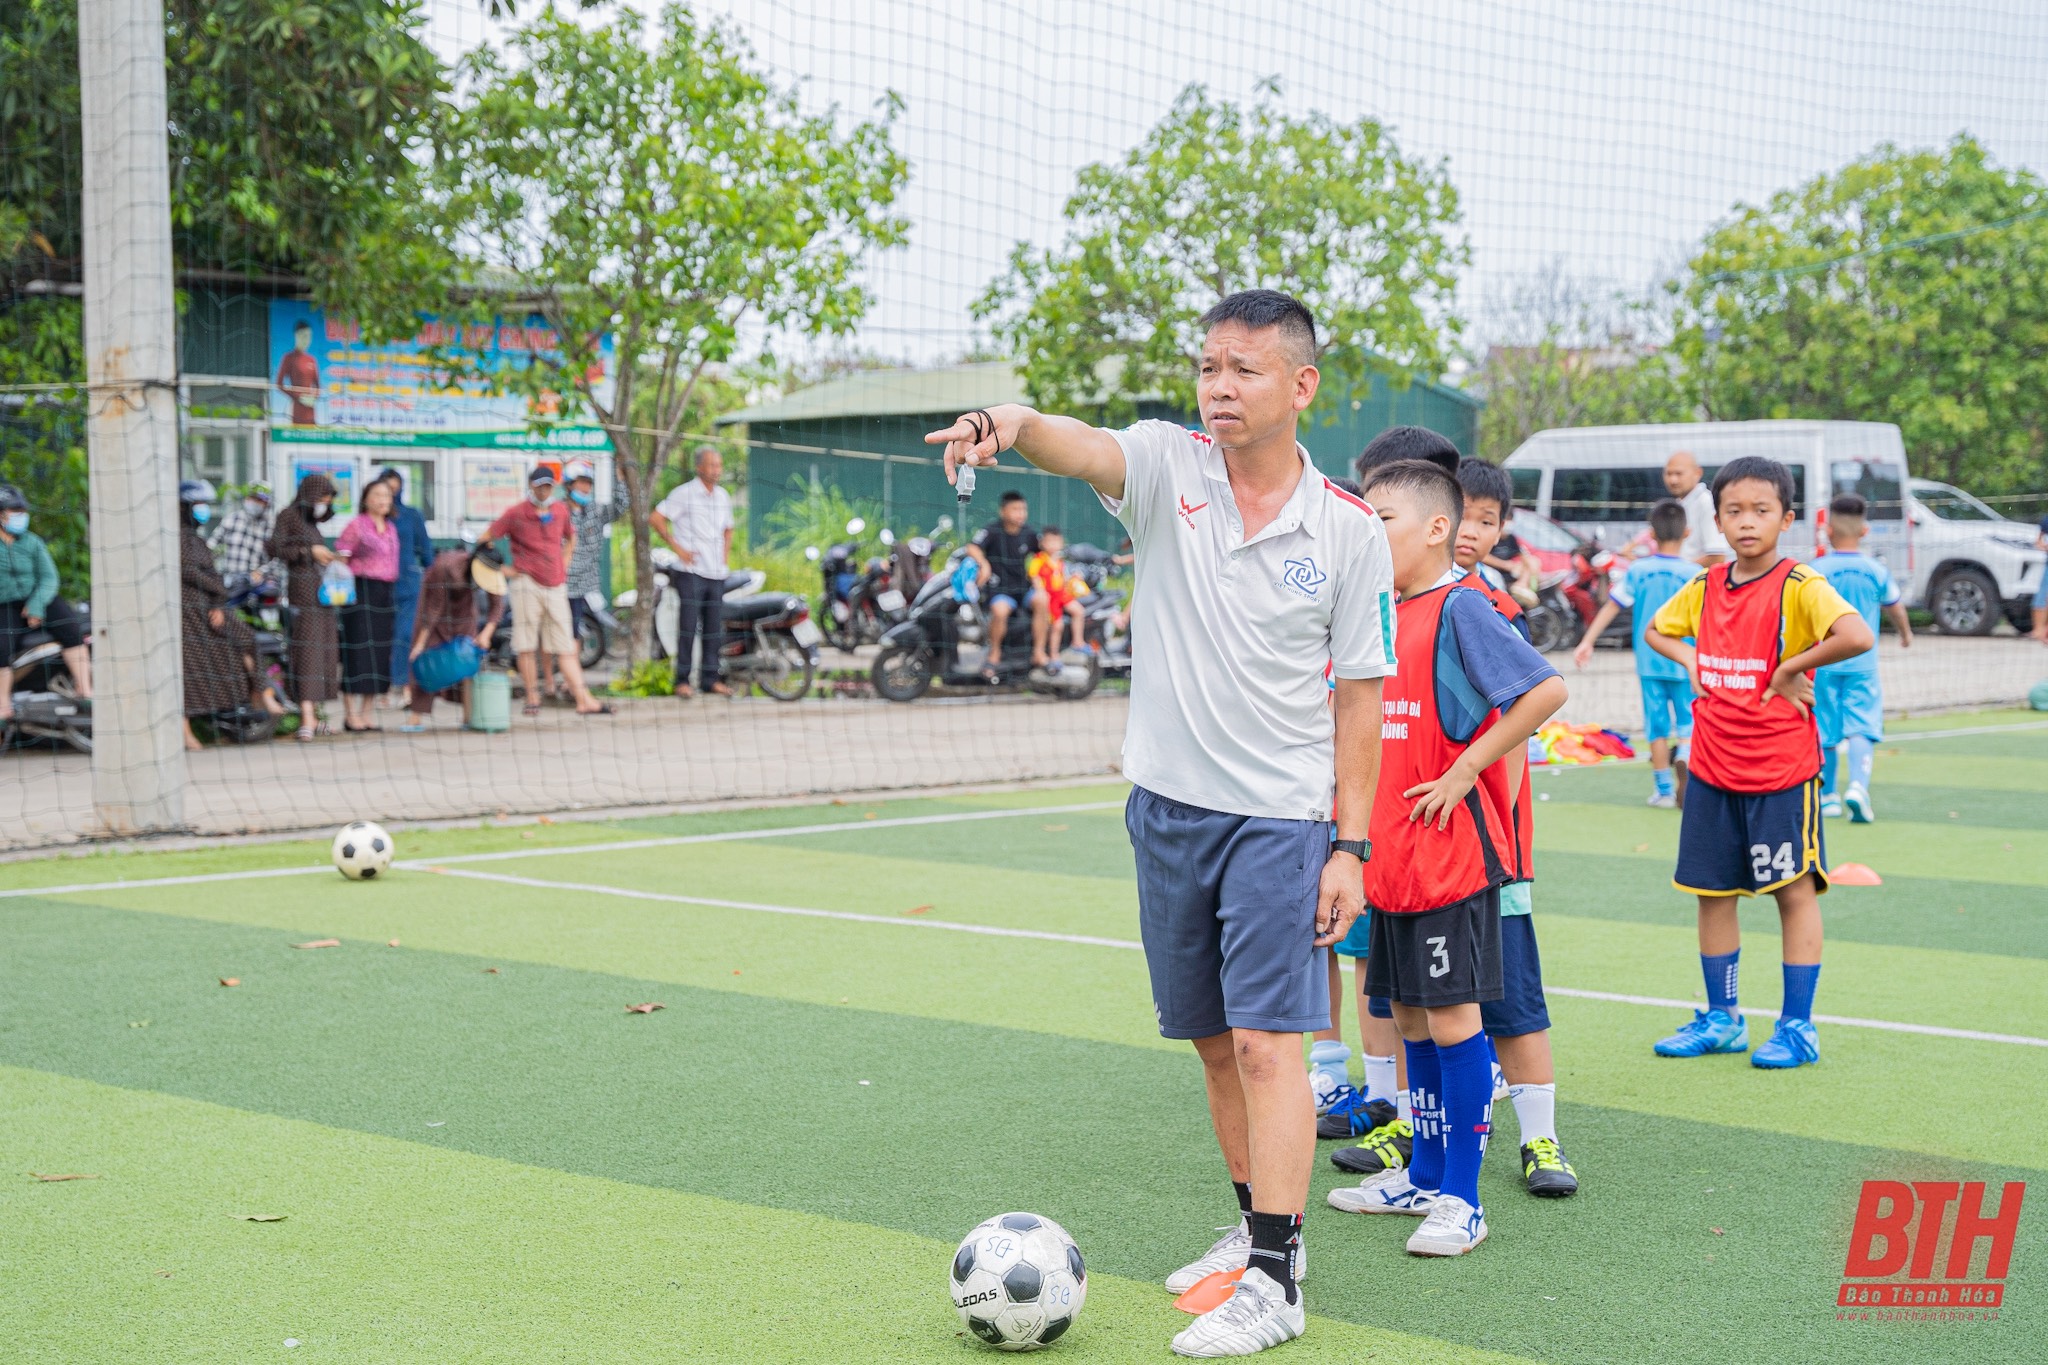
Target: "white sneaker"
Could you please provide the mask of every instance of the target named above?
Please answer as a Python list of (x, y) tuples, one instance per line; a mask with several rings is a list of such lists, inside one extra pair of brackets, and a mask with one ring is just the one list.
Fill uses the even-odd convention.
[(1853, 823), (1866, 824), (1874, 822), (1874, 811), (1869, 794), (1866, 789), (1859, 785), (1850, 785), (1843, 796), (1842, 801)]
[(1344, 1063), (1334, 1063), (1326, 1066), (1311, 1067), (1309, 1074), (1317, 1117), (1324, 1115), (1334, 1102), (1348, 1094), (1352, 1088), (1349, 1084), (1347, 1071)]
[(1491, 1098), (1496, 1102), (1510, 1097), (1511, 1091), (1501, 1066), (1497, 1060), (1492, 1063), (1492, 1072), (1493, 1092)]
[(1650, 807), (1660, 809), (1676, 809), (1677, 801), (1675, 793), (1653, 793), (1647, 800), (1646, 804)]
[(1339, 1186), (1332, 1189), (1326, 1198), (1330, 1206), (1345, 1212), (1368, 1214), (1403, 1214), (1420, 1217), (1426, 1215), (1439, 1198), (1436, 1192), (1418, 1189), (1410, 1180), (1408, 1168), (1403, 1167), (1370, 1176), (1355, 1186)]
[(1447, 1257), (1466, 1254), (1486, 1239), (1488, 1231), (1482, 1211), (1456, 1196), (1440, 1196), (1434, 1202), (1422, 1224), (1407, 1241), (1406, 1250), (1413, 1255)]
[(1218, 1229), (1224, 1234), (1217, 1239), (1203, 1256), (1169, 1275), (1165, 1282), (1166, 1288), (1176, 1294), (1184, 1293), (1208, 1275), (1216, 1272), (1243, 1269), (1247, 1264), (1252, 1242), (1246, 1221), (1242, 1220), (1232, 1227)]
[(1821, 815), (1827, 819), (1841, 819), (1846, 813), (1841, 799), (1837, 795), (1829, 794), (1824, 797), (1821, 806)]
[(1305, 1304), (1298, 1292), (1294, 1303), (1287, 1304), (1283, 1288), (1259, 1268), (1247, 1269), (1229, 1300), (1197, 1319), (1173, 1338), (1172, 1349), (1181, 1356), (1204, 1358), (1251, 1355), (1301, 1336), (1305, 1326)]

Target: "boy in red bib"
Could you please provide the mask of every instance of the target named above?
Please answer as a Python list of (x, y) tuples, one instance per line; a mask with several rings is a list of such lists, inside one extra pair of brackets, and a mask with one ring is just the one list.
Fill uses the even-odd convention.
[(1753, 1066), (1778, 1070), (1816, 1062), (1820, 1053), (1810, 1012), (1820, 967), (1822, 926), (1818, 897), (1827, 887), (1821, 829), (1819, 776), (1822, 758), (1813, 710), (1813, 670), (1871, 649), (1874, 636), (1855, 609), (1816, 571), (1778, 553), (1779, 538), (1795, 522), (1794, 481), (1784, 464), (1746, 456), (1723, 466), (1712, 483), (1718, 526), (1737, 556), (1696, 577), (1658, 611), (1644, 640), (1653, 650), (1686, 666), (1695, 695), (1691, 770), (1673, 885), (1697, 895), (1700, 951), (1709, 1007), (1654, 1048), (1661, 1057), (1691, 1057), (1748, 1050), (1747, 1024), (1738, 1007), (1739, 898), (1770, 892), (1777, 901), (1782, 924), (1784, 1004), (1774, 1035), (1751, 1056)]
[(1566, 699), (1562, 678), (1499, 615), (1485, 596), (1463, 583), (1453, 561), (1453, 541), (1463, 515), (1457, 479), (1436, 465), (1406, 460), (1369, 473), (1366, 490), (1385, 528), (1397, 592), (1397, 675), (1383, 682), (1382, 760), (1370, 826), (1375, 854), (1365, 865), (1365, 899), (1375, 908), (1366, 968), (1366, 993), (1389, 998), (1405, 1049), (1415, 1134), (1410, 1164), (1331, 1191), (1328, 1203), (1342, 1211), (1424, 1216), (1406, 1247), (1413, 1255), (1454, 1256), (1474, 1249), (1488, 1235), (1476, 1183), (1492, 1108), (1492, 1057), (1482, 1030), (1482, 1003), (1503, 998), (1499, 889), (1520, 874), (1502, 757), (1516, 750)]

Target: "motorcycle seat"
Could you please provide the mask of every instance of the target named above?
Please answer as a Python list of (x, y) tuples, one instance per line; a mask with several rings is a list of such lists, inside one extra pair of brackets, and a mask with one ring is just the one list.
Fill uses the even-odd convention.
[(725, 624), (746, 624), (780, 615), (794, 599), (788, 594), (766, 593), (724, 600), (721, 617)]

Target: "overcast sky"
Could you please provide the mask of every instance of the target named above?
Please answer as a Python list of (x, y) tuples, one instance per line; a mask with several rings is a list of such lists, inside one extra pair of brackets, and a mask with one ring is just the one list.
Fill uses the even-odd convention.
[[(1243, 100), (1263, 77), (1279, 76), (1288, 109), (1383, 120), (1408, 155), (1444, 159), (1460, 192), (1473, 258), (1460, 299), (1468, 315), (1552, 262), (1598, 286), (1640, 290), (1675, 264), (1736, 201), (1755, 201), (1886, 142), (1933, 147), (1967, 128), (2002, 162), (2048, 170), (2048, 0), (1698, 0), (1432, 0), (1428, 3), (1158, 0), (700, 0), (699, 12), (732, 15), (779, 76), (802, 81), (808, 102), (865, 114), (888, 89), (907, 100), (899, 135), (914, 172), (903, 207), (914, 223), (911, 245), (880, 259), (868, 277), (879, 298), (862, 340), (881, 352), (929, 360), (962, 350), (975, 336), (966, 308), (1018, 239), (1055, 243), (1076, 169), (1129, 149), (1190, 81)], [(436, 43), (448, 55), (489, 35), (473, 0), (435, 0)]]

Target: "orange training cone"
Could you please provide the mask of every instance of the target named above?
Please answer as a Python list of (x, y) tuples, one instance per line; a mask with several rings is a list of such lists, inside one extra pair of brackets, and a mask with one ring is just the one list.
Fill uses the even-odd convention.
[(1876, 886), (1882, 884), (1882, 878), (1870, 867), (1862, 863), (1846, 862), (1837, 865), (1828, 871), (1828, 880), (1831, 885), (1850, 886)]
[(1173, 1301), (1173, 1306), (1184, 1312), (1199, 1315), (1217, 1308), (1231, 1297), (1238, 1281), (1244, 1272), (1243, 1267), (1232, 1270), (1213, 1272), (1205, 1276)]

